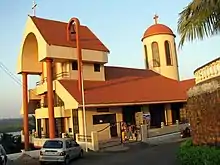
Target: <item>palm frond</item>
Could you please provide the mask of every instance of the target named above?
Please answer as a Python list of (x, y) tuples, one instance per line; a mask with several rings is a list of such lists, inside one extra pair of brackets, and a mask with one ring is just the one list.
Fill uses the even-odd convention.
[(196, 39), (198, 39), (202, 40), (206, 37), (209, 37), (216, 34), (220, 31), (220, 0), (195, 0), (192, 2), (185, 8), (183, 10), (179, 15), (180, 16), (178, 22), (178, 32), (180, 35), (181, 40), (180, 38), (179, 48), (181, 48), (185, 42), (186, 41), (192, 41)]

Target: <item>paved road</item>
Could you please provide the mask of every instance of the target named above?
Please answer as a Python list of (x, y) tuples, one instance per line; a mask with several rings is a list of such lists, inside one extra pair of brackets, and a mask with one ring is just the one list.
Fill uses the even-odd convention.
[(161, 144), (157, 146), (150, 146), (150, 147), (146, 145), (133, 145), (129, 151), (121, 153), (91, 153), (87, 155), (86, 154), (84, 159), (75, 160), (70, 164), (75, 165), (132, 165), (136, 164), (141, 165), (177, 165), (176, 162), (175, 157), (179, 144), (179, 142), (172, 142), (174, 143)]

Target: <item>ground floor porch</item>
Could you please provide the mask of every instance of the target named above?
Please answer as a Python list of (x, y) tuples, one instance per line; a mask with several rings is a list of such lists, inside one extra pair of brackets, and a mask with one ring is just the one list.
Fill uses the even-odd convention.
[[(168, 103), (164, 104), (160, 104), (138, 105), (128, 106), (106, 107), (86, 108), (86, 134), (84, 131), (84, 124), (83, 119), (84, 115), (82, 109), (64, 109), (64, 107), (54, 107), (56, 137), (72, 136), (75, 138), (76, 134), (81, 135), (85, 135), (85, 134), (90, 136), (92, 132), (97, 132), (99, 142), (100, 141), (104, 141), (112, 138), (121, 137), (122, 129), (122, 125), (125, 124), (128, 126), (134, 126), (137, 128), (144, 124), (148, 124), (150, 129), (156, 128), (160, 128), (166, 126), (174, 125), (179, 123), (185, 119), (184, 112), (185, 114), (184, 103)], [(36, 124), (36, 128), (34, 136), (37, 138), (49, 138), (49, 130), (48, 109), (46, 108), (35, 109)]]

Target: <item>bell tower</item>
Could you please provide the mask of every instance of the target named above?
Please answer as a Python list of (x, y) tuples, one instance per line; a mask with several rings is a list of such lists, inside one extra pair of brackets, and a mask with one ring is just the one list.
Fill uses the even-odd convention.
[(166, 77), (179, 81), (178, 61), (176, 48), (175, 39), (175, 35), (171, 29), (165, 25), (161, 24), (158, 23), (158, 15), (154, 15), (154, 21), (155, 23), (146, 30), (143, 36), (142, 40), (144, 52), (145, 62), (146, 69), (152, 70)]

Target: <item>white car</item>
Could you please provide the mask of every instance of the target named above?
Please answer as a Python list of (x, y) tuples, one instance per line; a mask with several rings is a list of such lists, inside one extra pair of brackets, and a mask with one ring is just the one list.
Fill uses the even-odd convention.
[(46, 141), (40, 151), (40, 155), (39, 160), (41, 164), (42, 165), (43, 165), (48, 162), (54, 163), (57, 162), (62, 163), (66, 165), (69, 164), (70, 160), (71, 160), (78, 157), (83, 157), (83, 150), (79, 144), (77, 142), (70, 138), (57, 138), (55, 139), (51, 139)]
[(6, 152), (3, 146), (0, 144), (0, 165), (6, 165), (7, 163), (7, 157)]

